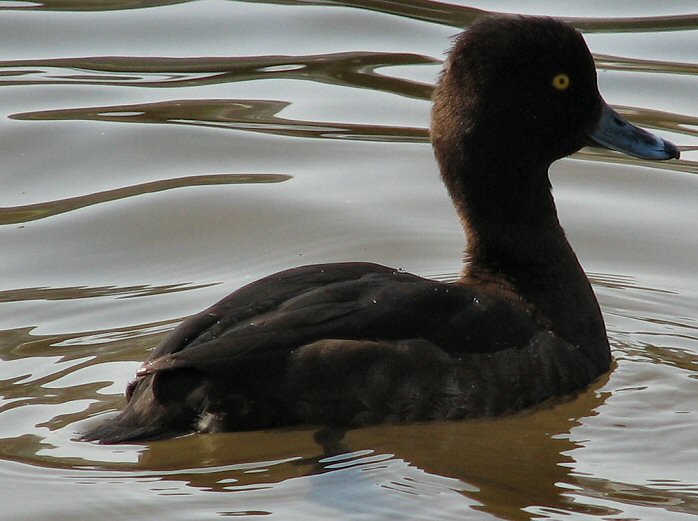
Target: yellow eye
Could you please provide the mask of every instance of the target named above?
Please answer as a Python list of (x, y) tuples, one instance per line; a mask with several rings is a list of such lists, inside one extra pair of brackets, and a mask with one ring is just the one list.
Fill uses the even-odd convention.
[(559, 73), (552, 80), (552, 86), (556, 89), (562, 91), (566, 90), (570, 85), (571, 82), (569, 76), (563, 73)]

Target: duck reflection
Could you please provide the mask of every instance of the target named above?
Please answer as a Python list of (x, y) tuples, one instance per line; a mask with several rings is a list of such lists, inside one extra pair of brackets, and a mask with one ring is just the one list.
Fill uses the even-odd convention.
[[(522, 520), (546, 510), (597, 512), (597, 507), (579, 503), (570, 492), (582, 486), (574, 472), (574, 452), (584, 444), (574, 439), (573, 430), (588, 417), (595, 416), (610, 394), (599, 390), (607, 383), (602, 379), (591, 389), (569, 400), (544, 405), (534, 410), (495, 419), (403, 425), (384, 425), (349, 431), (341, 441), (345, 453), (331, 454), (314, 442), (314, 429), (224, 433), (213, 436), (197, 435), (147, 444), (140, 456), (139, 468), (167, 470), (166, 478), (186, 481), (187, 485), (201, 489), (247, 495), (271, 493), (280, 487), (303, 490), (303, 499), (348, 514), (366, 510), (375, 513), (390, 512), (400, 504), (403, 518), (411, 511), (426, 516), (424, 509), (438, 496), (438, 504), (450, 514), (461, 514), (476, 509), (505, 519)], [(361, 496), (361, 504), (348, 500)], [(245, 454), (239, 460), (234, 454)]]

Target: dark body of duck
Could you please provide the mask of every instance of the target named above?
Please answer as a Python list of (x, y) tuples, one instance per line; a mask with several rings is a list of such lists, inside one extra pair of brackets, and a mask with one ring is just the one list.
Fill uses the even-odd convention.
[(111, 443), (169, 437), (193, 431), (206, 432), (263, 428), (300, 423), (356, 426), (379, 422), (466, 418), (499, 414), (582, 389), (610, 368), (610, 353), (601, 312), (590, 285), (558, 221), (548, 177), (549, 164), (591, 142), (644, 158), (665, 159), (679, 156), (675, 146), (629, 124), (605, 104), (598, 92), (593, 60), (580, 34), (564, 23), (547, 18), (495, 17), (480, 21), (457, 38), (434, 93), (432, 142), (443, 178), (462, 221), (467, 239), (467, 258), (461, 277), (454, 283), (436, 282), (376, 264), (352, 263), (306, 266), (277, 273), (241, 288), (208, 309), (184, 321), (145, 361), (127, 390), (128, 403), (123, 413), (84, 434), (83, 439)]

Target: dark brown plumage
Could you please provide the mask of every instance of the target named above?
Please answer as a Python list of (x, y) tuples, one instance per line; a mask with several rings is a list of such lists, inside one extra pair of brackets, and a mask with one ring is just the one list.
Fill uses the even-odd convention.
[(676, 147), (625, 122), (604, 103), (598, 92), (593, 61), (580, 34), (566, 24), (548, 18), (494, 17), (478, 22), (457, 38), (434, 94), (432, 140), (441, 173), (463, 223), (467, 239), (467, 257), (461, 278), (453, 283), (436, 282), (374, 264), (353, 263), (306, 266), (274, 274), (238, 290), (206, 310), (184, 321), (151, 355), (127, 390), (128, 405), (120, 415), (85, 433), (83, 439), (111, 443), (168, 437), (184, 433), (264, 428), (299, 423), (356, 426), (379, 422), (463, 418), (501, 414), (583, 388), (610, 368), (610, 351), (600, 310), (589, 283), (558, 222), (548, 176), (549, 165), (591, 141), (641, 157), (663, 159), (679, 156)]

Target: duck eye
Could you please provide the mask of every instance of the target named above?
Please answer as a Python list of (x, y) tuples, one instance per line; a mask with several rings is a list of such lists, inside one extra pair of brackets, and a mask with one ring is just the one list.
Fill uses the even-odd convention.
[(564, 91), (569, 87), (571, 82), (569, 76), (563, 73), (560, 73), (553, 77), (552, 82), (552, 86), (556, 89), (560, 91)]

